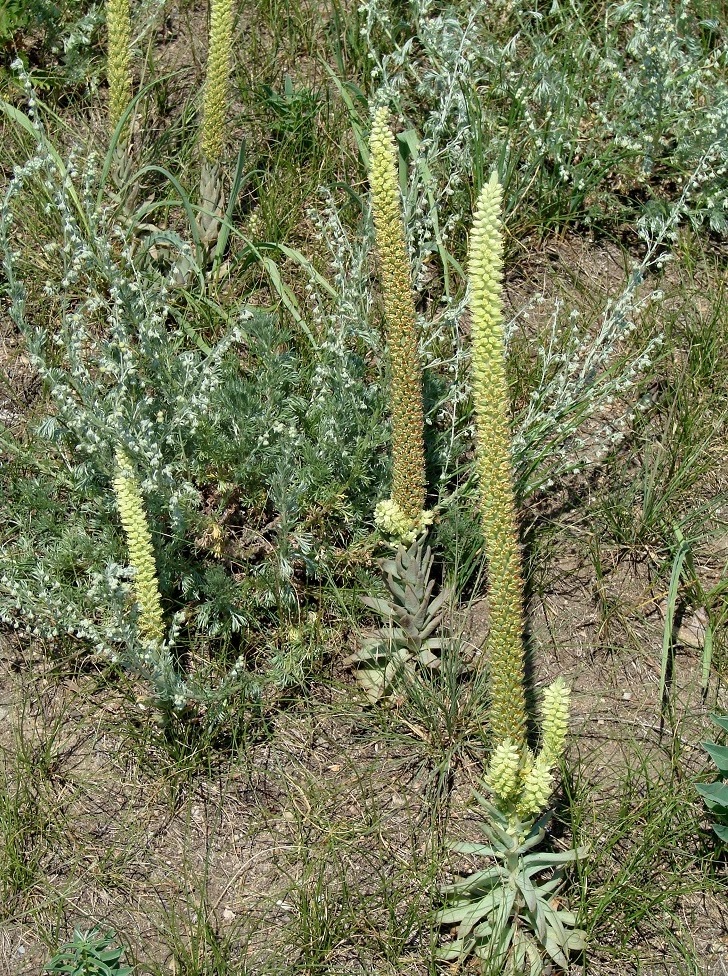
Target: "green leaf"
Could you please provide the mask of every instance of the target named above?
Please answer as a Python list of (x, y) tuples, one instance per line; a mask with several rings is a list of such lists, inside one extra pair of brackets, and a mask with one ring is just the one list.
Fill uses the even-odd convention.
[(585, 853), (586, 848), (581, 848), (577, 850), (572, 849), (565, 852), (557, 853), (539, 853), (527, 855), (523, 860), (523, 865), (529, 877), (538, 871), (573, 862)]
[[(574, 929), (573, 931), (569, 932), (565, 948), (571, 952), (580, 952), (586, 950), (587, 938), (586, 931), (579, 929)], [(566, 913), (561, 912), (562, 916)]]
[(711, 810), (717, 807), (724, 807), (728, 811), (728, 784), (718, 782), (710, 784), (697, 784), (696, 788), (703, 797)]
[(386, 619), (393, 617), (393, 610), (391, 604), (385, 599), (366, 596), (361, 596), (360, 601), (363, 605), (372, 610)]
[(473, 927), (482, 919), (487, 919), (500, 903), (503, 897), (504, 889), (499, 888), (478, 899), (475, 903), (461, 904), (454, 908), (442, 910), (437, 917), (438, 924), (443, 925), (458, 923), (457, 938), (463, 938), (468, 935)]
[(523, 895), (527, 907), (531, 912), (535, 913), (536, 909), (537, 895), (536, 889), (529, 879), (526, 873), (522, 872), (518, 876), (516, 880), (519, 888)]
[(721, 773), (728, 774), (728, 747), (724, 746), (720, 746), (711, 742), (702, 742), (703, 746), (712, 758)]
[(437, 949), (435, 953), (436, 957), (444, 961), (452, 961), (466, 957), (472, 952), (475, 942), (473, 938), (466, 940), (459, 939)]
[(450, 845), (450, 849), (459, 853), (475, 855), (483, 857), (491, 857), (495, 856), (493, 849), (488, 845), (471, 842), (458, 842)]
[(244, 174), (246, 148), (245, 141), (242, 141), (239, 149), (235, 171), (230, 191), (225, 214), (222, 221), (213, 258), (213, 274), (217, 274), (225, 252), (233, 226), (233, 214), (244, 180), (249, 174)]
[(711, 714), (710, 718), (712, 722), (721, 728), (728, 733), (728, 715)]
[(35, 139), (38, 143), (42, 145), (52, 159), (60, 175), (67, 183), (69, 195), (73, 201), (78, 219), (83, 224), (85, 231), (89, 230), (84, 211), (74, 186), (68, 178), (67, 170), (59, 154), (55, 148), (38, 129), (27, 115), (9, 103), (0, 99), (0, 108), (11, 120), (22, 128)]
[(464, 877), (454, 882), (442, 891), (447, 892), (459, 893), (459, 897), (464, 897), (466, 893), (472, 891), (474, 894), (503, 883), (505, 879), (503, 870), (498, 867), (491, 867)]

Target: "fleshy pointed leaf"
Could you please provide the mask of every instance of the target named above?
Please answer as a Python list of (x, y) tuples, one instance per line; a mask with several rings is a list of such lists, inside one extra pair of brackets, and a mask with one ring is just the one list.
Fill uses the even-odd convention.
[(712, 722), (721, 728), (728, 733), (728, 715), (711, 714), (710, 718)]
[(483, 857), (494, 857), (495, 853), (491, 847), (487, 845), (473, 842), (456, 842), (449, 845), (450, 850), (455, 852)]
[(500, 902), (504, 890), (499, 888), (492, 891), (476, 902), (449, 909), (445, 909), (438, 913), (437, 918), (438, 924), (443, 925), (458, 923), (457, 938), (465, 938), (480, 921), (488, 918)]
[(586, 950), (587, 940), (587, 936), (585, 931), (580, 929), (574, 929), (568, 933), (567, 941), (565, 947), (568, 952), (580, 952)]
[(537, 894), (533, 885), (525, 873), (521, 873), (516, 877), (516, 882), (522, 894), (527, 907), (531, 912), (535, 913), (536, 909)]
[(360, 602), (366, 607), (373, 610), (385, 619), (393, 617), (393, 612), (390, 604), (386, 599), (367, 596), (360, 596)]
[(728, 783), (717, 782), (710, 784), (697, 784), (696, 788), (700, 794), (704, 797), (706, 803), (711, 810), (722, 806), (728, 808)]
[(728, 774), (728, 746), (720, 746), (711, 742), (703, 742), (702, 744), (711, 757), (722, 774)]

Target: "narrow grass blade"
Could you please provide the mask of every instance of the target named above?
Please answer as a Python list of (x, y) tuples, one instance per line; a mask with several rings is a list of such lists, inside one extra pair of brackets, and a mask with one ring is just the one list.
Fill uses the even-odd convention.
[(213, 259), (213, 275), (217, 274), (228, 244), (230, 234), (233, 228), (233, 214), (236, 203), (244, 183), (251, 175), (244, 172), (246, 153), (245, 141), (243, 141), (239, 149), (236, 166), (225, 213), (218, 236)]
[(672, 665), (673, 653), (673, 633), (678, 594), (683, 565), (690, 551), (690, 546), (677, 530), (676, 535), (679, 540), (677, 550), (674, 557), (668, 591), (666, 611), (663, 635), (659, 695), (661, 714), (661, 722), (664, 721), (664, 712), (666, 704), (668, 668)]

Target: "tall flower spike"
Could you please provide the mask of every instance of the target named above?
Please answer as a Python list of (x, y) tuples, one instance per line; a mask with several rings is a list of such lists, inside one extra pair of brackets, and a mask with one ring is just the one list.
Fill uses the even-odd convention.
[(421, 529), (425, 499), (424, 420), (421, 365), (419, 355), (415, 310), (411, 282), (411, 271), (405, 238), (404, 223), (397, 176), (397, 157), (386, 108), (380, 108), (375, 112), (370, 139), (370, 184), (386, 324), (391, 373), (392, 447), (393, 476), (392, 499), (397, 513), (405, 518), (412, 529)]
[(108, 43), (107, 62), (107, 76), (109, 91), (109, 125), (112, 132), (119, 122), (131, 99), (132, 87), (130, 43), (131, 45), (131, 29), (130, 0), (106, 0), (106, 16)]
[(544, 690), (541, 706), (542, 728), (542, 738), (541, 755), (550, 768), (556, 764), (563, 753), (568, 729), (570, 697), (570, 690), (561, 678), (559, 678)]
[(481, 513), (488, 564), (490, 624), (488, 643), (491, 730), (496, 744), (508, 738), (521, 750), (525, 747), (527, 722), (524, 687), (523, 590), (510, 446), (511, 442), (509, 400), (505, 369), (505, 354), (502, 323), (501, 286), (502, 273), (501, 190), (495, 172), (479, 194), (471, 236), (468, 267), (472, 316), (472, 380), (477, 432), (477, 469), (479, 477)]
[(141, 491), (130, 461), (122, 450), (116, 450), (117, 472), (113, 483), (120, 519), (126, 536), (130, 563), (135, 572), (134, 584), (139, 610), (139, 628), (143, 637), (160, 644), (164, 636), (164, 624), (151, 536), (146, 517)]
[(206, 77), (204, 95), (204, 109), (201, 140), (201, 147), (204, 158), (210, 163), (219, 163), (223, 154), (226, 111), (228, 87), (232, 49), (232, 38), (234, 15), (232, 0), (211, 0), (210, 27)]

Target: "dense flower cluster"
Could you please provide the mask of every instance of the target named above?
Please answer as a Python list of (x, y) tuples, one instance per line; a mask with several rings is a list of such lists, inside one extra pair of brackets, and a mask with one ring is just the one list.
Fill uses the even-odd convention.
[(109, 91), (109, 126), (112, 131), (116, 128), (131, 99), (132, 87), (131, 58), (130, 46), (131, 40), (131, 25), (130, 0), (106, 0), (106, 18), (108, 39), (107, 72)]
[(511, 818), (512, 824), (521, 823), (543, 812), (547, 805), (553, 788), (553, 771), (563, 754), (568, 727), (570, 691), (562, 679), (556, 679), (543, 693), (541, 705), (541, 749), (535, 756), (528, 746), (519, 747), (509, 738), (500, 741), (493, 750), (485, 779), (485, 783), (493, 795), (498, 808)]
[(154, 642), (161, 642), (164, 636), (164, 624), (153, 547), (140, 488), (131, 463), (123, 451), (116, 451), (117, 471), (113, 482), (120, 519), (126, 535), (130, 564), (134, 571), (134, 587), (139, 609), (139, 630), (143, 636)]
[(500, 228), (501, 189), (495, 173), (482, 189), (475, 211), (470, 243), (468, 269), (471, 291), (473, 396), (477, 427), (476, 464), (479, 480), (479, 497), (486, 551), (489, 566), (490, 626), (488, 641), (488, 662), (491, 694), (490, 723), (496, 743), (508, 739), (521, 749), (525, 744), (527, 719), (524, 693), (523, 606), (523, 587), (510, 449), (511, 440), (509, 398), (506, 378), (501, 303), (502, 247)]
[(413, 524), (418, 520), (425, 504), (424, 415), (422, 395), (422, 378), (410, 267), (405, 240), (403, 220), (397, 177), (396, 151), (389, 127), (389, 117), (386, 109), (380, 109), (375, 113), (370, 138), (370, 178), (373, 212), (387, 330), (387, 343), (391, 373), (392, 461), (393, 470), (392, 501)]
[(210, 163), (219, 163), (223, 155), (228, 88), (232, 53), (232, 37), (234, 13), (232, 0), (212, 0), (210, 12), (210, 25), (207, 67), (204, 96), (204, 106), (201, 136), (201, 147), (204, 158)]
[(433, 513), (422, 510), (415, 519), (408, 516), (393, 499), (386, 499), (379, 502), (375, 508), (374, 521), (378, 528), (385, 534), (402, 543), (409, 544), (417, 538), (433, 520)]

